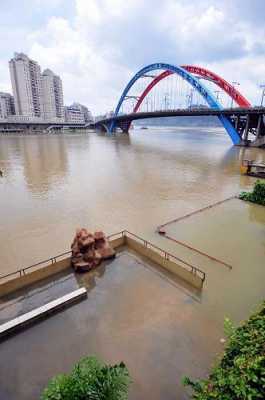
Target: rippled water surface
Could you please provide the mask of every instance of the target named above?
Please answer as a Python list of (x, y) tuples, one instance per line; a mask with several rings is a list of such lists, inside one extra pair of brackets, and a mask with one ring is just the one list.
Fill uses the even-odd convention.
[[(136, 327), (133, 322), (126, 332), (115, 323), (112, 327), (114, 333), (108, 341), (104, 336), (111, 326), (100, 313), (103, 297), (91, 293), (91, 301), (104, 328), (101, 332), (102, 344), (89, 340), (89, 351), (102, 353), (104, 359), (126, 359), (135, 381), (133, 388), (139, 399), (146, 399), (145, 389), (152, 388), (157, 399), (187, 398), (180, 381), (183, 374), (193, 376), (204, 375), (221, 349), (220, 339), (223, 335), (223, 320), (226, 315), (237, 323), (248, 316), (265, 295), (265, 208), (235, 199), (179, 222), (167, 226), (167, 233), (176, 239), (230, 264), (232, 269), (199, 254), (178, 243), (158, 235), (155, 231), (158, 225), (251, 188), (256, 179), (240, 175), (240, 165), (243, 158), (265, 161), (265, 150), (234, 147), (221, 129), (192, 128), (134, 130), (130, 135), (111, 138), (91, 132), (62, 135), (20, 136), (0, 136), (0, 169), (4, 172), (0, 182), (0, 275), (68, 250), (76, 228), (82, 226), (92, 229), (101, 228), (109, 234), (126, 229), (138, 234), (200, 268), (207, 273), (203, 291), (197, 295), (181, 286), (166, 289), (161, 299), (157, 295), (164, 286), (157, 280), (157, 289), (152, 291), (155, 303), (147, 290), (153, 284), (149, 274), (136, 273), (137, 280), (128, 279), (115, 294), (122, 296), (123, 291), (132, 296), (123, 316), (127, 320), (131, 314), (140, 318), (145, 309), (150, 309), (149, 327), (137, 342), (135, 338), (135, 329), (141, 330), (148, 325), (144, 318)], [(45, 335), (45, 326), (58, 323), (58, 329), (64, 330), (65, 323), (58, 317), (30, 330), (30, 345), (34, 361), (34, 344), (40, 335), (34, 336), (37, 328)], [(2, 355), (10, 367), (11, 346), (2, 346)], [(68, 313), (78, 325), (85, 314), (78, 315), (73, 307)], [(68, 351), (68, 344), (62, 342), (69, 357), (69, 369), (77, 355)], [(27, 332), (12, 339), (19, 350)], [(111, 305), (111, 301), (107, 301), (111, 311), (106, 314), (115, 320), (119, 315)], [(139, 292), (144, 295), (144, 308), (138, 313)], [(114, 276), (109, 287), (122, 279), (121, 273)], [(59, 373), (65, 367), (59, 356), (57, 365)], [(144, 358), (140, 359), (136, 352), (142, 345)], [(136, 350), (126, 339), (130, 332)], [(139, 358), (144, 366), (139, 376)], [(104, 291), (116, 302), (109, 289)], [(7, 389), (12, 392), (13, 379)], [(158, 316), (162, 322), (154, 326)], [(97, 281), (97, 291), (103, 282)], [(19, 361), (15, 373), (19, 375)], [(29, 362), (26, 368), (36, 365)], [(23, 392), (28, 399), (27, 389)], [(123, 307), (121, 300), (117, 305)], [(24, 369), (24, 357), (21, 361)]]
[(113, 139), (93, 133), (51, 136), (18, 136), (0, 137), (0, 168), (5, 174), (0, 180), (0, 240), (1, 245), (0, 264), (0, 273), (8, 272), (68, 249), (75, 227), (86, 226), (92, 229), (101, 228), (110, 233), (126, 228), (150, 238), (154, 235), (155, 227), (163, 222), (215, 201), (226, 197), (252, 185), (253, 178), (239, 176), (239, 168), (242, 157), (265, 160), (265, 152), (261, 150), (232, 147), (229, 138), (219, 130), (186, 128), (170, 129), (150, 129), (146, 131), (136, 130), (128, 136)]

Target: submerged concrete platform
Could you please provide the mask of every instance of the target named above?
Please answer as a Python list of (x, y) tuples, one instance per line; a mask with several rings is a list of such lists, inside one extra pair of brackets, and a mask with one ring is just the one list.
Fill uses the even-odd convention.
[(45, 304), (65, 295), (70, 292), (75, 290), (80, 287), (71, 268), (47, 278), (43, 279), (29, 286), (23, 287), (11, 293), (0, 297), (0, 324), (2, 324), (21, 315), (31, 311)]
[(80, 288), (63, 296), (43, 305), (43, 306), (36, 308), (29, 312), (21, 315), (1, 325), (0, 326), (0, 340), (12, 334), (17, 332), (39, 320), (43, 319), (48, 316), (74, 303), (83, 299), (87, 296), (87, 292), (85, 288)]
[(11, 400), (31, 400), (39, 398), (43, 389), (54, 375), (70, 371), (74, 363), (84, 356), (95, 355), (107, 362), (113, 363), (123, 360), (128, 367), (133, 381), (129, 398), (140, 400), (188, 399), (188, 395), (181, 383), (181, 376), (186, 375), (197, 377), (206, 374), (217, 352), (221, 349), (220, 338), (222, 334), (218, 323), (205, 315), (201, 309), (200, 297), (188, 286), (183, 286), (182, 281), (168, 274), (164, 274), (157, 266), (125, 249), (119, 253), (115, 259), (105, 263), (90, 273), (78, 275), (77, 280), (79, 285), (87, 288), (87, 299), (41, 321), (16, 335), (9, 338), (0, 344), (0, 398)]

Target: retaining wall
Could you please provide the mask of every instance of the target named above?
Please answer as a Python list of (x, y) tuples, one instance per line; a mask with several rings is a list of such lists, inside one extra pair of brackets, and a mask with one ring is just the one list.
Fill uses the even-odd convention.
[[(196, 288), (201, 289), (203, 285), (203, 280), (197, 275), (187, 270), (173, 261), (166, 258), (154, 250), (145, 246), (136, 240), (123, 234), (123, 235), (115, 239), (110, 240), (111, 246), (116, 249), (125, 244), (137, 252), (141, 255), (146, 257), (168, 271), (169, 271), (187, 282)], [(9, 280), (1, 284), (0, 285), (0, 298), (27, 286), (29, 286), (39, 281), (49, 277), (55, 274), (63, 271), (71, 267), (71, 257), (69, 256), (61, 260), (54, 263), (51, 262), (33, 271), (27, 272), (23, 275)]]

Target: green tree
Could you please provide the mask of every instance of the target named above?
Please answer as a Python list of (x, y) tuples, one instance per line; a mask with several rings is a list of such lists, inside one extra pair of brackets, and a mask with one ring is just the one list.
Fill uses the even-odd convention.
[(227, 320), (225, 324), (229, 332), (228, 343), (223, 356), (208, 378), (196, 381), (185, 376), (183, 383), (192, 388), (193, 398), (199, 400), (211, 400), (215, 399), (222, 400), (256, 400), (265, 399), (265, 301), (259, 312), (255, 314), (246, 322), (241, 326), (235, 329), (233, 328), (231, 323)]
[(239, 198), (243, 200), (248, 201), (265, 206), (265, 182), (260, 182), (262, 181), (258, 180), (255, 183), (254, 188), (252, 192), (241, 192), (239, 196)]
[(115, 365), (105, 365), (95, 357), (88, 357), (81, 360), (74, 367), (72, 371), (69, 375), (63, 374), (57, 376), (51, 380), (41, 396), (41, 400), (126, 400), (128, 397), (128, 390), (130, 382), (129, 373), (124, 363), (122, 363)]

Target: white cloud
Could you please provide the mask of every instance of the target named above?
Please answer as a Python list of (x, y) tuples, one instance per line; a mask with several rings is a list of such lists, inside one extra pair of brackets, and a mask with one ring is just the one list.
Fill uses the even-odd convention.
[[(62, 15), (58, 17), (58, 9), (62, 8), (63, 0), (56, 0), (51, 9), (51, 14), (44, 23), (40, 24), (39, 29), (31, 29), (29, 34), (24, 35), (25, 49), (31, 57), (39, 61), (43, 68), (49, 67), (62, 76), (66, 103), (76, 100), (85, 103), (95, 112), (113, 109), (123, 88), (131, 76), (144, 65), (157, 61), (163, 61), (177, 64), (190, 63), (205, 66), (221, 74), (225, 79), (241, 81), (241, 91), (255, 103), (258, 98), (258, 83), (265, 80), (264, 64), (265, 60), (265, 31), (262, 19), (255, 20), (255, 5), (259, 3), (258, 15), (265, 10), (264, 3), (253, 0), (253, 6), (250, 10), (243, 1), (236, 0), (235, 2), (211, 0), (199, 0), (195, 2), (187, 2), (183, 0), (144, 0), (75, 0), (75, 11), (71, 18)], [(6, 73), (0, 82), (2, 88), (7, 87)], [(3, 60), (0, 60), (0, 73), (3, 68)]]

